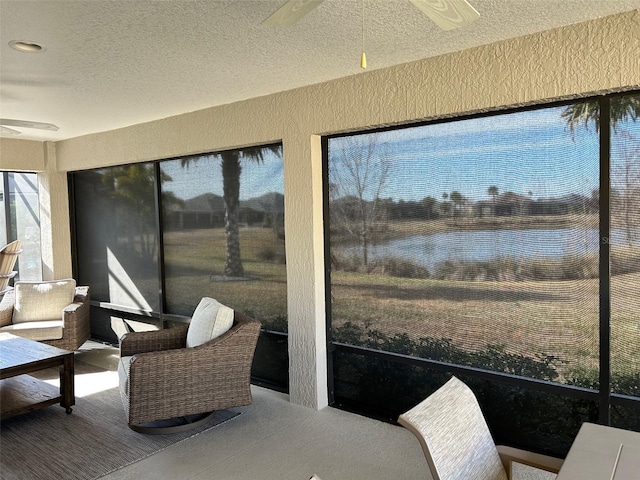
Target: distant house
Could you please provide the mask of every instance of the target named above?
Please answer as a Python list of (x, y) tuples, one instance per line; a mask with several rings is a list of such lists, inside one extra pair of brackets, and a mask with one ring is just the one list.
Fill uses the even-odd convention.
[(178, 205), (172, 206), (170, 211), (165, 213), (165, 229), (173, 230), (176, 229), (189, 229), (212, 228), (224, 226), (225, 207), (223, 197), (210, 193), (206, 193), (184, 201), (182, 205)]
[(513, 192), (506, 192), (496, 197), (495, 206), (495, 216), (508, 216), (525, 215), (530, 213), (532, 201), (531, 199), (525, 196), (517, 194)]
[(597, 212), (597, 203), (595, 207), (591, 199), (585, 196), (576, 194), (569, 194), (556, 198), (540, 199), (531, 205), (531, 215), (564, 215), (572, 213), (593, 213)]
[[(182, 205), (176, 205), (171, 207), (170, 211), (165, 213), (165, 229), (169, 230), (182, 229), (202, 229), (223, 227), (225, 223), (225, 206), (223, 197), (212, 193), (206, 193), (184, 201)], [(241, 225), (250, 226), (260, 225), (267, 226), (284, 227), (284, 197), (281, 193), (271, 192), (258, 197), (240, 201), (239, 221)]]
[(493, 201), (488, 201), (483, 200), (473, 203), (473, 212), (474, 216), (481, 217), (494, 216), (494, 209), (495, 205)]
[(252, 198), (244, 201), (240, 201), (240, 222), (250, 226), (261, 225), (267, 227), (284, 228), (284, 196), (276, 192), (271, 192), (258, 197)]

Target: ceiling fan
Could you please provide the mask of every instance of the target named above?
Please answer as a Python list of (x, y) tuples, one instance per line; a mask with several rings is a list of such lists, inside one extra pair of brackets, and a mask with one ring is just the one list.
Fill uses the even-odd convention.
[[(480, 16), (478, 12), (465, 0), (409, 0), (443, 30), (451, 30), (465, 25), (472, 22)], [(263, 25), (273, 27), (282, 27), (294, 25), (310, 12), (323, 2), (323, 0), (289, 0), (263, 22)]]
[(52, 131), (58, 131), (59, 127), (53, 124), (49, 123), (39, 122), (8, 119), (0, 118), (0, 134), (13, 135), (18, 135), (22, 132), (8, 127), (13, 127), (28, 128), (45, 130)]

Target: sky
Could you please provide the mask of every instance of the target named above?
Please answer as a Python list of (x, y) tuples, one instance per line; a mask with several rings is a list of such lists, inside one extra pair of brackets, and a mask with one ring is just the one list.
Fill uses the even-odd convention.
[[(408, 200), (420, 200), (428, 195), (442, 201), (442, 195), (455, 190), (471, 200), (491, 199), (487, 191), (490, 186), (497, 186), (500, 193), (510, 191), (536, 199), (561, 196), (570, 193), (578, 193), (588, 196), (599, 186), (599, 155), (598, 136), (594, 129), (577, 128), (573, 137), (560, 115), (565, 107), (555, 107), (421, 126), (365, 135), (360, 138), (363, 143), (374, 141), (380, 158), (389, 158), (390, 171), (381, 197)], [(339, 170), (345, 152), (352, 140), (343, 137), (330, 140), (330, 169)]]
[[(457, 191), (472, 201), (492, 199), (487, 190), (495, 185), (501, 193), (509, 191), (535, 199), (551, 198), (571, 194), (590, 196), (599, 186), (599, 137), (593, 126), (578, 126), (572, 134), (561, 114), (566, 107), (544, 107), (546, 108), (451, 121), (374, 133), (329, 139), (329, 173), (332, 182), (340, 172), (345, 179), (343, 164), (344, 158), (354, 158), (353, 152), (364, 152), (363, 147), (373, 142), (375, 149), (373, 157), (377, 166), (382, 158), (388, 161), (389, 173), (380, 197), (401, 200), (420, 200), (428, 196), (442, 201), (443, 194)], [(179, 160), (162, 162), (162, 169), (174, 179), (162, 186), (185, 200), (206, 193), (222, 194), (222, 178), (219, 156), (207, 155), (183, 168)], [(264, 163), (242, 161), (241, 189), (240, 198), (244, 200), (272, 192), (284, 193), (283, 159), (266, 150)], [(620, 130), (629, 130), (640, 145), (640, 122), (621, 126), (617, 139), (623, 139)], [(377, 185), (375, 179), (368, 182), (367, 198), (372, 200)], [(612, 173), (616, 172), (617, 151), (615, 133), (612, 154)], [(634, 151), (637, 158), (640, 147), (636, 146)]]
[[(191, 162), (187, 167), (182, 167), (180, 160), (161, 162), (161, 169), (174, 180), (163, 183), (163, 189), (171, 191), (183, 200), (193, 198), (205, 193), (212, 193), (223, 196), (222, 181), (222, 174), (220, 166), (220, 158), (215, 155), (207, 155), (201, 157), (196, 161)], [(265, 151), (264, 160), (261, 164), (251, 161), (241, 160), (242, 169), (240, 187), (240, 199), (245, 200), (257, 197), (267, 193), (274, 192), (284, 193), (283, 159), (268, 151)]]

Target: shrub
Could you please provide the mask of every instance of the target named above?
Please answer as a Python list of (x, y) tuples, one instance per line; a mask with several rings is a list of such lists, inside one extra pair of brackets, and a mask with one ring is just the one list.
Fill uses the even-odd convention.
[(334, 271), (339, 271), (357, 273), (364, 273), (363, 270), (364, 270), (361, 256), (354, 254), (350, 255), (346, 255), (335, 252), (331, 252), (331, 266)]
[[(333, 270), (338, 271), (404, 278), (424, 279), (431, 278), (438, 280), (457, 281), (554, 281), (595, 279), (599, 277), (599, 257), (597, 253), (583, 254), (567, 254), (559, 258), (547, 257), (535, 257), (524, 259), (512, 257), (501, 257), (486, 261), (447, 260), (438, 264), (432, 273), (418, 262), (395, 257), (391, 257), (370, 261), (366, 269), (362, 262), (362, 256), (357, 254), (347, 255), (332, 253), (331, 257)], [(616, 275), (640, 272), (640, 246), (622, 249), (613, 249), (611, 256), (611, 274)]]
[(450, 339), (444, 338), (437, 339), (426, 337), (415, 340), (411, 339), (406, 333), (397, 333), (389, 335), (371, 327), (371, 322), (361, 326), (348, 322), (334, 330), (335, 341), (381, 350), (467, 366), (475, 367), (543, 380), (554, 381), (559, 377), (557, 369), (562, 362), (556, 356), (538, 355), (533, 357), (505, 352), (505, 345), (487, 345), (484, 349), (476, 351), (468, 351), (454, 345)]
[(362, 261), (362, 257), (356, 254), (348, 255), (344, 255), (334, 252), (331, 255), (332, 270), (337, 271), (370, 274), (374, 275), (405, 278), (411, 278), (424, 279), (429, 278), (429, 271), (418, 263), (404, 259), (395, 257), (391, 257), (370, 261), (366, 268)]
[[(477, 378), (471, 376), (457, 375), (474, 390), (496, 441), (561, 457), (565, 456), (581, 424), (585, 421), (597, 422), (598, 416), (597, 402)], [(432, 393), (449, 378), (449, 374), (420, 366), (398, 363), (379, 357), (337, 352), (334, 358), (336, 399), (341, 402), (356, 403), (370, 414), (391, 421)], [(548, 381), (558, 381), (561, 362), (556, 357), (543, 355), (531, 357), (508, 353), (502, 345), (488, 345), (480, 351), (470, 352), (455, 346), (450, 339), (421, 338), (416, 341), (404, 333), (388, 335), (374, 328), (368, 323), (363, 326), (348, 322), (334, 330), (335, 341), (369, 348), (436, 360), (447, 363), (470, 366)], [(640, 430), (640, 408), (633, 409), (614, 406), (612, 410), (612, 420), (616, 426)], [(574, 369), (567, 375), (569, 384), (593, 389), (597, 389), (598, 379), (597, 372), (589, 368)], [(639, 396), (640, 385), (638, 372), (625, 375), (615, 375), (612, 379), (613, 390)]]
[(263, 261), (270, 262), (274, 260), (276, 256), (276, 252), (274, 246), (270, 245), (264, 245), (259, 248), (256, 253), (257, 258)]
[(288, 332), (288, 321), (286, 316), (281, 315), (277, 315), (268, 318), (264, 318), (261, 320), (262, 326), (265, 330), (269, 330), (281, 332)]
[(537, 257), (526, 259), (518, 259), (511, 257), (502, 257), (487, 261), (473, 261), (449, 260), (441, 262), (437, 267), (433, 276), (437, 280), (470, 281), (545, 281), (574, 280), (598, 278), (598, 254), (582, 255), (569, 254), (557, 259), (546, 257)]
[(379, 275), (404, 278), (425, 279), (429, 278), (429, 271), (415, 262), (399, 258), (392, 257), (373, 262), (370, 266), (369, 273)]

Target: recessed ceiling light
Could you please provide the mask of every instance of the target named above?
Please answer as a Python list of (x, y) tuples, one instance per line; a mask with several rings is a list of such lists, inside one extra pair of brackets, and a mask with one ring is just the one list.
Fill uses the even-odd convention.
[(14, 40), (9, 42), (9, 46), (14, 49), (21, 52), (26, 52), (31, 53), (40, 52), (44, 50), (42, 46), (36, 43), (27, 41), (20, 41)]

